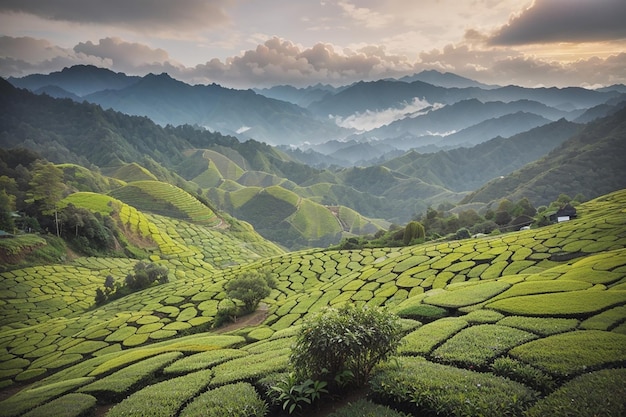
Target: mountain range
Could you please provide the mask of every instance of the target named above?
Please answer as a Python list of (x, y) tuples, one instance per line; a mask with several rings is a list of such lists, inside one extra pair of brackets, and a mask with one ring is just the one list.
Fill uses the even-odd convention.
[[(214, 208), (251, 223), (262, 236), (291, 249), (332, 244), (347, 236), (370, 233), (406, 222), (426, 209), (444, 203), (486, 205), (503, 198), (517, 200), (527, 196), (535, 205), (551, 203), (563, 192), (593, 197), (624, 187), (623, 158), (624, 98), (618, 86), (601, 91), (579, 89), (531, 89), (491, 86), (444, 87), (417, 80), (388, 80), (337, 87), (319, 85), (303, 89), (285, 86), (255, 92), (229, 89), (217, 85), (189, 86), (164, 74), (131, 77), (92, 67), (75, 67), (56, 73), (1, 82), (0, 147), (9, 148), (21, 146), (33, 149), (54, 163), (75, 163), (125, 182), (136, 180), (137, 173), (146, 172), (141, 178), (166, 182), (208, 199)], [(354, 121), (382, 114), (395, 105), (411, 113), (394, 113), (394, 120), (365, 132), (339, 125), (330, 116), (333, 106)], [(282, 134), (278, 147), (253, 135), (264, 137)], [(276, 98), (281, 95), (308, 104), (307, 108)], [(68, 92), (61, 100), (44, 91)], [(455, 78), (448, 74), (440, 74), (443, 81)], [(248, 124), (249, 129), (230, 130)], [(405, 106), (410, 98), (416, 106)], [(348, 103), (359, 103), (350, 111)]]

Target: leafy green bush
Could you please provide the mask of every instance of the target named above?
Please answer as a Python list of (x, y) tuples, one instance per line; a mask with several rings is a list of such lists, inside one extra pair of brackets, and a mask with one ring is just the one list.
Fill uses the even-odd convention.
[(244, 305), (244, 313), (249, 313), (254, 311), (262, 299), (270, 295), (271, 291), (276, 285), (274, 280), (268, 271), (264, 270), (262, 271), (246, 271), (240, 275), (226, 283), (225, 288), (230, 298), (241, 300)]
[(287, 369), (289, 364), (289, 357), (290, 349), (275, 350), (259, 354), (252, 354), (225, 362), (212, 368), (215, 376), (211, 382), (211, 386), (218, 386), (241, 381), (258, 379), (273, 373), (279, 372)]
[(508, 357), (501, 357), (495, 359), (491, 366), (491, 369), (494, 374), (522, 383), (540, 392), (545, 393), (552, 391), (555, 385), (554, 380), (547, 374), (529, 365)]
[(383, 365), (370, 381), (370, 386), (374, 400), (386, 403), (414, 415), (478, 416), (485, 417), (518, 416), (536, 399), (536, 393), (524, 385), (501, 377), (428, 362), (420, 358), (400, 357)]
[(302, 382), (299, 381), (296, 373), (290, 372), (285, 375), (273, 385), (269, 389), (268, 395), (274, 402), (279, 404), (281, 408), (291, 414), (297, 409), (301, 410), (304, 404), (310, 405), (321, 397), (321, 394), (329, 393), (326, 387), (329, 384), (325, 381), (314, 381), (311, 379), (307, 379)]
[(550, 395), (540, 400), (526, 412), (528, 417), (541, 417), (545, 416), (558, 417), (567, 417), (571, 416), (582, 417), (593, 417), (597, 416), (610, 417), (618, 417), (626, 415), (626, 383), (626, 368), (607, 369), (584, 374), (566, 383)]
[(514, 297), (495, 301), (486, 305), (486, 307), (505, 313), (518, 315), (541, 316), (556, 316), (569, 317), (595, 313), (618, 304), (626, 302), (626, 291), (571, 291), (563, 293), (542, 294)]
[(331, 379), (345, 370), (352, 371), (356, 385), (362, 385), (366, 383), (374, 366), (395, 352), (401, 340), (401, 328), (397, 316), (378, 308), (359, 308), (349, 303), (337, 308), (328, 308), (310, 318), (306, 319), (297, 338), (290, 358), (293, 366), (304, 378), (321, 379), (328, 375)]
[(164, 374), (181, 374), (208, 368), (238, 357), (246, 356), (247, 352), (237, 349), (217, 349), (198, 353), (191, 355), (177, 361), (166, 367), (163, 371)]
[(126, 367), (79, 389), (79, 392), (88, 393), (95, 395), (101, 400), (111, 403), (118, 401), (127, 395), (129, 391), (133, 391), (145, 381), (149, 379), (155, 372), (182, 356), (181, 352), (166, 353), (147, 359)]
[(147, 387), (131, 395), (108, 411), (107, 417), (143, 417), (147, 415), (151, 417), (167, 417), (174, 416), (182, 406), (184, 404), (207, 386), (211, 378), (212, 370), (203, 370), (194, 373), (164, 381)]
[(437, 306), (422, 303), (422, 297), (416, 297), (410, 297), (394, 307), (392, 311), (400, 317), (405, 318), (412, 318), (420, 321), (427, 322), (439, 319), (446, 316), (449, 312), (445, 309)]
[(16, 416), (24, 412), (42, 404), (54, 398), (85, 384), (91, 382), (95, 378), (84, 377), (66, 380), (34, 388), (28, 388), (21, 391), (5, 400), (0, 402), (0, 416), (5, 417)]
[(468, 367), (483, 367), (494, 358), (511, 348), (533, 339), (536, 337), (534, 334), (520, 330), (495, 324), (475, 325), (464, 329), (449, 339), (432, 352), (432, 357), (442, 361), (456, 363)]
[(504, 291), (510, 287), (509, 283), (495, 281), (493, 282), (483, 282), (463, 287), (450, 291), (440, 292), (425, 298), (424, 303), (435, 305), (440, 307), (457, 308), (479, 303), (487, 300)]
[(577, 319), (553, 318), (515, 316), (508, 316), (499, 321), (498, 324), (528, 331), (544, 336), (575, 330), (579, 323)]
[(408, 415), (394, 410), (388, 407), (374, 403), (364, 399), (360, 399), (352, 403), (351, 403), (328, 415), (328, 417), (408, 417)]
[(263, 417), (267, 412), (268, 406), (259, 396), (252, 385), (244, 382), (227, 385), (213, 389), (201, 394), (182, 410), (179, 417)]
[(96, 398), (90, 395), (77, 393), (70, 393), (38, 407), (23, 415), (23, 417), (77, 417), (87, 415), (87, 413), (95, 407), (96, 403)]
[(435, 347), (462, 329), (469, 325), (465, 320), (458, 318), (443, 318), (431, 323), (426, 324), (414, 331), (403, 337), (402, 342), (397, 351), (402, 354), (413, 354), (426, 355)]
[(531, 364), (547, 371), (563, 377), (579, 373), (610, 364), (626, 362), (626, 335), (609, 332), (593, 330), (583, 330), (559, 334), (531, 341), (510, 350), (509, 355), (524, 362)]

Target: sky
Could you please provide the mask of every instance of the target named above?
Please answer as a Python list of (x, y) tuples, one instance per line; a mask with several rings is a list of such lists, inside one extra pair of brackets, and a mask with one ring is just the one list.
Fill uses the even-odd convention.
[(0, 76), (6, 78), (38, 73), (45, 74), (78, 64), (89, 64), (132, 75), (169, 73), (172, 77), (191, 84), (217, 83), (232, 88), (266, 87), (287, 84), (303, 87), (320, 83), (338, 86), (361, 80), (367, 81), (409, 75), (425, 70), (450, 72), (488, 84), (563, 87), (569, 86), (598, 87), (626, 82), (626, 0), (106, 0), (1, 0), (0, 5)]

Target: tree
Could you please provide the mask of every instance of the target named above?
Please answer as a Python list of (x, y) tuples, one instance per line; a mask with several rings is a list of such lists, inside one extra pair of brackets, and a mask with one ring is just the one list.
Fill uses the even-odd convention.
[(394, 353), (399, 345), (402, 335), (398, 317), (381, 308), (358, 307), (352, 304), (346, 304), (338, 308), (326, 308), (316, 315), (305, 320), (297, 336), (290, 358), (291, 364), (300, 373), (302, 378), (321, 379), (328, 378), (332, 380), (346, 371), (352, 372), (356, 386), (361, 386), (366, 383), (375, 365)]
[(425, 230), (423, 225), (419, 222), (415, 221), (410, 221), (406, 226), (404, 230), (403, 237), (403, 242), (405, 245), (409, 245), (409, 243), (416, 239), (425, 239)]
[(5, 189), (0, 189), (0, 230), (8, 231), (9, 232), (13, 232), (15, 225), (13, 220), (12, 213), (15, 209), (15, 197), (6, 193)]
[(270, 295), (271, 288), (275, 287), (275, 282), (268, 271), (264, 270), (246, 271), (235, 278), (226, 283), (225, 288), (229, 297), (242, 301), (244, 305), (244, 313), (249, 313), (254, 311), (262, 299)]
[(50, 163), (46, 163), (38, 160), (33, 163), (32, 176), (29, 186), (31, 187), (26, 202), (39, 204), (41, 214), (46, 215), (55, 214), (56, 235), (60, 237), (58, 219), (57, 204), (60, 200), (65, 187), (62, 181), (63, 177), (63, 171)]

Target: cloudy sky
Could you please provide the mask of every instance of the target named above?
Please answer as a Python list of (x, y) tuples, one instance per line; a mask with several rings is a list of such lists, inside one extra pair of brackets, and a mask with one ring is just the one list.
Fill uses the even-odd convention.
[(356, 81), (403, 76), (430, 69), (451, 72), (487, 83), (533, 86), (598, 86), (626, 82), (626, 1), (620, 0), (166, 0), (1, 0), (0, 5), (0, 77), (21, 76), (33, 73), (47, 73), (78, 64), (91, 64), (134, 75), (167, 72), (173, 77), (191, 83), (216, 83), (235, 88), (289, 84), (304, 86), (320, 82), (341, 85)]

